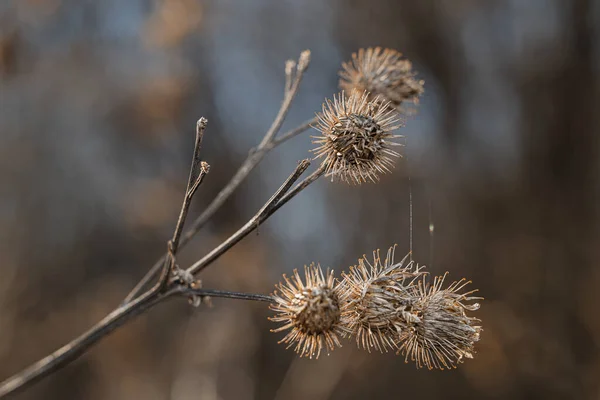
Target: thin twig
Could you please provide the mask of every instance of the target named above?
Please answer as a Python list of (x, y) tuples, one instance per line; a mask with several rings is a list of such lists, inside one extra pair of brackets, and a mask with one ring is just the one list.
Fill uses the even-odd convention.
[(246, 300), (261, 301), (270, 303), (274, 303), (275, 301), (273, 297), (269, 295), (256, 294), (248, 293), (243, 293), (226, 291), (210, 289), (196, 289), (187, 287), (181, 289), (183, 294), (184, 294), (202, 297), (228, 298)]
[[(323, 175), (326, 171), (326, 167), (322, 165), (316, 170), (300, 182), (291, 190), (283, 192), (282, 190), (286, 184), (293, 184), (289, 177), (287, 182), (278, 191), (261, 209), (257, 214), (241, 228), (224, 242), (204, 257), (195, 263), (185, 271), (186, 274), (193, 276), (205, 268), (255, 229), (263, 222), (304, 189)], [(279, 196), (279, 201), (274, 197)]]
[(293, 189), (288, 192), (280, 199), (278, 203), (273, 206), (269, 211), (269, 214), (265, 216), (265, 220), (269, 216), (274, 213), (278, 210), (290, 200), (303, 190), (309, 185), (315, 181), (320, 177), (325, 174), (326, 170), (326, 166), (322, 164), (321, 166), (310, 175), (297, 184)]
[(183, 202), (174, 232), (172, 238), (167, 244), (168, 251), (167, 252), (168, 256), (164, 259), (162, 271), (158, 283), (155, 287), (158, 292), (165, 289), (169, 277), (175, 266), (175, 259), (179, 246), (179, 242), (192, 199), (197, 189), (210, 169), (209, 164), (200, 160), (200, 150), (203, 137), (207, 122), (206, 118), (201, 117), (196, 124), (196, 132), (194, 148), (190, 169)]
[(186, 275), (194, 275), (206, 267), (255, 229), (274, 212), (274, 210), (285, 197), (285, 195), (294, 183), (298, 180), (301, 175), (310, 165), (310, 161), (307, 159), (300, 162), (294, 171), (277, 191), (251, 219), (235, 233), (205, 256), (191, 266), (186, 271)]
[(304, 73), (308, 66), (310, 61), (310, 51), (306, 50), (301, 53), (297, 66), (296, 74), (289, 90), (285, 93), (283, 102), (278, 113), (269, 130), (259, 145), (259, 148), (264, 148), (275, 136), (279, 130), (290, 108), (292, 102), (296, 95)]
[(302, 133), (308, 129), (319, 120), (315, 117), (311, 119), (306, 121), (297, 127), (277, 137), (270, 142), (268, 146), (269, 150), (298, 135)]
[[(182, 235), (179, 246), (185, 246), (208, 221), (225, 202), (250, 173), (274, 147), (271, 143), (276, 140), (275, 136), (281, 127), (298, 90), (301, 81), (310, 61), (310, 51), (303, 51), (297, 64), (296, 73), (291, 84), (285, 93), (283, 102), (271, 126), (257, 147), (249, 152), (248, 156), (228, 183), (196, 219), (188, 230)], [(158, 260), (125, 298), (123, 303), (131, 302), (153, 278), (164, 264), (167, 253)], [(286, 133), (281, 136), (287, 136), (286, 140), (300, 133), (309, 128), (311, 124), (305, 124)], [(281, 144), (285, 140), (279, 140), (277, 145)]]
[[(196, 136), (193, 155), (189, 173), (188, 181), (183, 203), (177, 223), (173, 236), (171, 240), (173, 244), (173, 252), (177, 253), (180, 238), (191, 201), (196, 190), (201, 183), (204, 177), (209, 171), (209, 165), (206, 163), (201, 161), (199, 156), (202, 139), (207, 122), (207, 120), (203, 117), (198, 120), (196, 128)], [(198, 167), (201, 170), (196, 174)]]

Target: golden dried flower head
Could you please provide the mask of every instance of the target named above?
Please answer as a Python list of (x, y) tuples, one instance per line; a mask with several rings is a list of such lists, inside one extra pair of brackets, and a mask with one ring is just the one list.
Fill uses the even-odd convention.
[(276, 285), (277, 290), (272, 294), (276, 303), (270, 308), (278, 314), (271, 318), (271, 321), (284, 323), (284, 325), (271, 331), (276, 332), (290, 330), (280, 342), (287, 343), (289, 347), (295, 345), (294, 349), (301, 357), (306, 356), (318, 358), (322, 350), (326, 349), (328, 353), (337, 346), (341, 347), (339, 338), (343, 330), (340, 320), (342, 306), (340, 300), (339, 289), (334, 279), (333, 272), (328, 270), (325, 276), (319, 265), (311, 264), (309, 268), (305, 266), (305, 281), (304, 283), (296, 269), (290, 280), (284, 275), (285, 282)]
[(400, 156), (397, 152), (391, 149), (391, 145), (399, 145), (391, 140), (399, 136), (390, 133), (401, 126), (399, 114), (386, 103), (378, 101), (369, 101), (369, 93), (365, 92), (352, 91), (346, 99), (343, 92), (323, 104), (322, 113), (317, 114), (318, 122), (316, 128), (322, 134), (313, 138), (313, 142), (319, 146), (314, 150), (317, 158), (323, 157), (323, 165), (328, 176), (336, 177), (346, 182), (351, 182), (359, 184), (368, 180), (375, 182), (379, 174), (389, 171), (393, 165), (392, 158)]
[(402, 54), (394, 50), (377, 47), (373, 48), (361, 49), (356, 53), (352, 53), (352, 60), (341, 65), (343, 69), (340, 73), (340, 88), (349, 92), (354, 89), (370, 92), (374, 96), (380, 96), (383, 101), (389, 102), (399, 109), (403, 103), (410, 102), (418, 104), (419, 97), (423, 92), (424, 81), (415, 79), (416, 74), (412, 69), (412, 63), (408, 60), (402, 58)]
[(442, 288), (446, 276), (436, 277), (432, 286), (424, 278), (411, 287), (415, 301), (410, 308), (411, 321), (407, 321), (407, 328), (402, 331), (399, 343), (399, 353), (405, 354), (405, 360), (411, 359), (420, 368), (424, 366), (430, 369), (445, 369), (454, 368), (466, 358), (473, 358), (474, 350), (474, 343), (479, 340), (481, 329), (480, 320), (467, 315), (465, 311), (474, 311), (479, 309), (479, 304), (472, 301), (482, 298), (469, 296), (477, 290), (460, 293), (470, 282), (462, 279), (449, 285), (446, 289)]
[(388, 250), (385, 260), (382, 262), (379, 251), (373, 252), (373, 260), (372, 264), (365, 256), (358, 261), (358, 265), (352, 266), (349, 273), (343, 273), (343, 279), (341, 284), (342, 296), (348, 304), (342, 315), (342, 321), (351, 335), (355, 335), (358, 346), (370, 351), (374, 349), (385, 353), (390, 349), (398, 349), (397, 343), (401, 333), (407, 326), (407, 320), (411, 319), (410, 312), (411, 306), (414, 301), (413, 292), (410, 288), (424, 272), (411, 261), (406, 263), (408, 255), (399, 262), (394, 262), (395, 245)]

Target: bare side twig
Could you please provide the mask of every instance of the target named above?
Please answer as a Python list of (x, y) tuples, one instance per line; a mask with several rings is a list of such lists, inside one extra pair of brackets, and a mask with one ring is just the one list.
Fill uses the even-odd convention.
[(187, 275), (194, 275), (210, 264), (255, 229), (274, 212), (273, 210), (278, 207), (279, 203), (283, 200), (293, 184), (297, 181), (303, 172), (307, 169), (310, 164), (310, 160), (306, 159), (299, 163), (295, 171), (265, 204), (249, 221), (236, 232), (226, 240), (201, 259), (195, 263), (186, 270)]
[(256, 294), (250, 293), (243, 293), (219, 290), (210, 289), (182, 287), (181, 289), (181, 293), (186, 295), (202, 297), (228, 298), (232, 299), (249, 300), (260, 301), (272, 303), (276, 303), (273, 297), (269, 295)]
[(326, 165), (321, 164), (317, 170), (297, 184), (294, 188), (287, 193), (270, 209), (267, 217), (274, 213), (278, 210), (290, 200), (303, 190), (309, 185), (315, 181), (320, 177), (325, 174), (326, 170)]
[[(278, 145), (308, 129), (311, 123), (306, 123), (282, 135), (280, 139), (275, 138), (287, 114), (299, 88), (304, 73), (310, 63), (310, 51), (303, 51), (297, 63), (287, 61), (286, 66), (286, 81), (284, 97), (280, 108), (271, 126), (257, 147), (251, 150), (246, 159), (228, 183), (217, 195), (190, 227), (181, 238), (180, 246), (185, 246), (192, 238), (208, 221), (225, 202), (250, 173), (262, 160), (268, 152)], [(125, 298), (123, 303), (131, 302), (153, 278), (161, 268), (168, 257), (168, 252), (158, 260)]]
[(179, 242), (191, 201), (196, 190), (209, 170), (210, 166), (206, 163), (200, 160), (199, 153), (204, 132), (206, 128), (207, 120), (203, 117), (198, 120), (196, 128), (196, 139), (194, 147), (194, 151), (185, 194), (183, 203), (177, 223), (173, 236), (171, 240), (174, 254), (176, 253), (179, 246)]
[(175, 266), (175, 259), (178, 249), (181, 235), (193, 196), (205, 177), (208, 173), (210, 168), (209, 164), (200, 160), (200, 149), (205, 129), (208, 121), (202, 116), (196, 124), (196, 132), (194, 148), (186, 189), (183, 202), (172, 238), (167, 244), (167, 255), (164, 259), (162, 271), (157, 284), (153, 289), (159, 291), (164, 290), (168, 281), (169, 277)]
[(306, 121), (297, 127), (277, 137), (271, 141), (268, 145), (268, 149), (270, 150), (276, 147), (286, 141), (302, 133), (308, 129), (317, 122), (317, 118), (315, 117)]

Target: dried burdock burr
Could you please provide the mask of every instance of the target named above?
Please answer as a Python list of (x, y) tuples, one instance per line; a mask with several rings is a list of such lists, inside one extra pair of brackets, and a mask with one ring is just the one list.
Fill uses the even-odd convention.
[(401, 126), (400, 116), (388, 103), (369, 100), (370, 96), (367, 92), (352, 91), (347, 98), (343, 92), (333, 97), (333, 101), (328, 100), (323, 104), (322, 112), (317, 114), (318, 122), (315, 127), (322, 135), (313, 137), (313, 142), (319, 146), (313, 150), (317, 158), (323, 158), (322, 162), (327, 176), (358, 184), (369, 180), (374, 182), (378, 180), (380, 174), (388, 172), (393, 165), (393, 159), (400, 155), (390, 147), (400, 144), (392, 142), (394, 138), (401, 137), (391, 132)]
[(416, 74), (412, 68), (412, 64), (409, 60), (402, 58), (402, 54), (394, 50), (376, 47), (374, 48), (360, 49), (357, 53), (353, 53), (351, 61), (343, 63), (340, 73), (340, 88), (348, 92), (352, 90), (367, 91), (374, 97), (379, 96), (382, 101), (389, 102), (399, 110), (404, 103), (418, 104), (419, 98), (423, 91), (424, 80), (416, 80)]
[(453, 283), (444, 289), (443, 285), (446, 275), (434, 278), (432, 285), (428, 281), (428, 276), (413, 261), (406, 263), (407, 256), (397, 263), (394, 262), (394, 247), (391, 247), (383, 263), (378, 250), (374, 252), (372, 264), (366, 257), (360, 259), (358, 265), (351, 267), (350, 273), (342, 273), (341, 294), (347, 303), (342, 314), (342, 324), (346, 327), (345, 336), (355, 335), (358, 346), (369, 351), (373, 349), (383, 352), (392, 349), (405, 356), (405, 361), (411, 360), (415, 362), (418, 368), (422, 367), (444, 369), (454, 368), (466, 358), (473, 358), (474, 344), (478, 341), (481, 330), (480, 320), (467, 315), (467, 311), (476, 311), (480, 304), (473, 302), (481, 298), (471, 296), (476, 290), (460, 293), (470, 282), (463, 279)]
[(344, 329), (340, 323), (341, 319), (342, 305), (338, 286), (332, 271), (328, 271), (324, 274), (319, 265), (311, 264), (309, 268), (305, 266), (305, 276), (304, 283), (297, 270), (293, 271), (293, 276), (289, 278), (284, 275), (284, 281), (276, 286), (276, 290), (272, 295), (275, 302), (270, 308), (277, 314), (269, 320), (284, 324), (280, 327), (271, 331), (275, 332), (290, 330), (279, 343), (286, 343), (288, 348), (294, 346), (294, 350), (301, 356), (305, 356), (318, 358), (323, 349), (328, 353), (341, 344), (339, 339)]
[(369, 351), (373, 349), (382, 352), (386, 352), (390, 349), (398, 349), (397, 343), (401, 334), (407, 327), (407, 321), (412, 319), (411, 308), (414, 301), (414, 291), (410, 288), (424, 272), (412, 261), (407, 263), (408, 255), (398, 262), (394, 262), (395, 246), (388, 250), (385, 260), (381, 260), (379, 249), (373, 253), (373, 262), (369, 261), (366, 256), (358, 260), (358, 265), (350, 267), (349, 273), (342, 273), (343, 279), (341, 285), (343, 298), (349, 303), (342, 316), (343, 324), (347, 326), (350, 335), (354, 335), (358, 346)]
[(470, 296), (477, 290), (460, 293), (470, 282), (464, 279), (454, 282), (444, 289), (445, 276), (435, 278), (432, 284), (428, 283), (425, 277), (416, 284), (411, 286), (411, 294), (415, 300), (411, 307), (410, 313), (412, 317), (407, 323), (407, 328), (402, 330), (399, 342), (399, 353), (405, 354), (405, 360), (413, 360), (418, 367), (445, 369), (454, 368), (466, 358), (473, 358), (475, 342), (479, 340), (481, 331), (480, 320), (467, 315), (467, 311), (474, 311), (479, 309), (479, 303), (473, 302), (482, 298)]

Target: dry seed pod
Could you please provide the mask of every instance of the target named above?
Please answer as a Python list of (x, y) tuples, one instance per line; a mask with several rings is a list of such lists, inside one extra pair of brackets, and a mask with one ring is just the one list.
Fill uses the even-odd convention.
[(444, 289), (443, 285), (446, 275), (434, 278), (433, 284), (429, 283), (425, 274), (419, 267), (413, 267), (413, 261), (405, 264), (407, 257), (398, 263), (394, 263), (394, 248), (389, 248), (386, 258), (382, 263), (379, 251), (374, 252), (372, 264), (364, 256), (356, 266), (350, 267), (350, 273), (342, 273), (341, 296), (347, 304), (342, 314), (342, 324), (348, 329), (346, 336), (355, 335), (358, 346), (368, 350), (374, 349), (382, 352), (394, 349), (405, 356), (405, 361), (411, 360), (415, 362), (418, 368), (422, 367), (444, 369), (454, 368), (466, 358), (472, 358), (474, 353), (474, 345), (479, 339), (482, 330), (479, 319), (467, 315), (467, 311), (477, 311), (479, 304), (473, 302), (481, 298), (471, 296), (476, 290), (460, 293), (470, 282), (463, 279), (453, 283)]
[(296, 269), (290, 280), (284, 275), (285, 282), (276, 285), (277, 290), (272, 295), (277, 303), (270, 308), (278, 314), (271, 318), (271, 321), (284, 323), (284, 325), (271, 331), (276, 332), (290, 330), (280, 342), (288, 344), (288, 348), (295, 345), (294, 349), (301, 357), (306, 356), (318, 358), (324, 348), (329, 354), (336, 346), (341, 347), (339, 339), (343, 329), (340, 323), (341, 309), (339, 290), (331, 270), (324, 275), (320, 265), (311, 264), (309, 268), (305, 266), (305, 281), (304, 283)]
[(323, 165), (326, 169), (327, 175), (348, 182), (359, 184), (368, 180), (375, 182), (380, 174), (388, 172), (393, 165), (393, 158), (399, 157), (399, 153), (390, 148), (394, 145), (399, 145), (391, 140), (399, 136), (390, 133), (401, 126), (399, 114), (386, 103), (378, 101), (369, 101), (369, 93), (354, 91), (346, 98), (343, 92), (323, 104), (322, 113), (317, 114), (318, 122), (315, 127), (322, 135), (313, 137), (313, 142), (319, 146), (313, 150), (318, 158), (323, 158)]
[(424, 81), (415, 79), (416, 74), (412, 69), (412, 63), (408, 60), (402, 58), (402, 54), (394, 50), (377, 47), (373, 48), (361, 49), (356, 53), (352, 53), (352, 60), (341, 65), (343, 69), (339, 74), (341, 79), (339, 84), (340, 88), (347, 91), (356, 90), (370, 92), (372, 96), (379, 96), (383, 101), (391, 103), (395, 108), (400, 109), (403, 104), (409, 102), (417, 105), (423, 90)]
[(399, 353), (404, 354), (406, 362), (410, 358), (420, 368), (424, 366), (430, 369), (445, 369), (454, 368), (466, 358), (473, 358), (474, 350), (474, 343), (478, 341), (482, 330), (479, 319), (467, 315), (465, 311), (474, 311), (479, 309), (479, 303), (472, 302), (482, 298), (469, 296), (477, 290), (460, 293), (470, 282), (462, 279), (449, 285), (446, 289), (442, 288), (446, 275), (440, 277), (436, 277), (432, 285), (426, 281), (425, 277), (416, 284), (411, 287), (411, 294), (416, 300), (412, 307), (410, 312), (413, 316), (413, 320), (407, 323), (407, 328), (402, 331), (399, 343)]
[(398, 349), (397, 342), (402, 331), (407, 327), (407, 320), (411, 319), (410, 308), (414, 301), (413, 292), (409, 289), (414, 284), (418, 277), (424, 274), (412, 261), (406, 264), (407, 255), (400, 262), (394, 263), (395, 246), (388, 250), (385, 260), (381, 260), (379, 250), (373, 252), (373, 260), (372, 264), (365, 256), (358, 261), (358, 265), (352, 266), (349, 273), (343, 273), (342, 290), (342, 296), (349, 303), (342, 315), (343, 324), (348, 327), (350, 334), (355, 335), (358, 346), (369, 351), (373, 349), (382, 352), (386, 352), (390, 349)]

